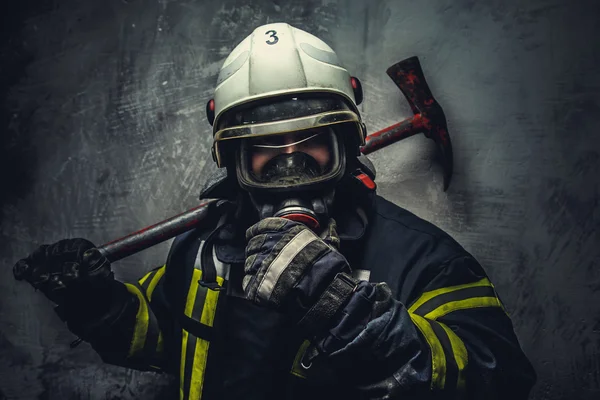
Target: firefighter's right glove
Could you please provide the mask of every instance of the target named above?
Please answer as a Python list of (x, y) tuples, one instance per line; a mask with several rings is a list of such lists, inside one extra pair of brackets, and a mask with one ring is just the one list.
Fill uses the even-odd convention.
[(245, 274), (242, 286), (248, 299), (259, 305), (277, 310), (290, 316), (302, 333), (311, 336), (328, 327), (330, 321), (350, 297), (358, 282), (353, 280), (350, 267), (346, 259), (337, 249), (339, 242), (335, 221), (331, 219), (326, 229), (318, 236), (307, 227), (301, 223), (281, 218), (266, 218), (249, 228), (246, 233), (247, 244), (246, 251)]

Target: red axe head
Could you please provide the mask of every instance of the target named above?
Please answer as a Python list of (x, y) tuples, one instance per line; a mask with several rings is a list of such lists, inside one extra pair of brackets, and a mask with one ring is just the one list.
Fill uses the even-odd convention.
[(402, 92), (408, 101), (415, 115), (387, 128), (367, 136), (365, 145), (361, 150), (362, 154), (367, 154), (380, 148), (418, 133), (423, 132), (425, 136), (434, 140), (440, 155), (444, 173), (444, 191), (448, 188), (453, 172), (453, 153), (444, 113), (441, 107), (433, 97), (422, 71), (419, 61), (417, 57), (410, 57), (388, 68), (387, 73)]

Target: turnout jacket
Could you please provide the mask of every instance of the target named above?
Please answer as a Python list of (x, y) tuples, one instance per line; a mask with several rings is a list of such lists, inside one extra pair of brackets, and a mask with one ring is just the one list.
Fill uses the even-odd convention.
[[(430, 223), (378, 196), (374, 196), (367, 211), (347, 209), (335, 216), (341, 241), (340, 250), (348, 260), (355, 278), (372, 282), (387, 282), (393, 298), (355, 301), (344, 310), (321, 340), (333, 350), (307, 362), (304, 355), (315, 345), (299, 335), (283, 314), (257, 306), (244, 299), (241, 290), (245, 244), (243, 232), (228, 215), (216, 218), (205, 226), (177, 237), (172, 246), (166, 264), (147, 273), (136, 283), (123, 283), (131, 294), (131, 301), (109, 333), (89, 341), (105, 362), (137, 369), (169, 373), (179, 377), (179, 398), (184, 399), (397, 399), (418, 398), (525, 399), (535, 381), (535, 373), (520, 346), (508, 314), (493, 285), (478, 262), (452, 238)], [(378, 308), (375, 318), (352, 319), (352, 309), (365, 304)]]

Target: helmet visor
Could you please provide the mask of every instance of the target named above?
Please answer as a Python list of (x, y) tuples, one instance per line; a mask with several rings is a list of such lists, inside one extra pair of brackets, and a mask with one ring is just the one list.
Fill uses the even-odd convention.
[[(311, 97), (294, 97), (271, 103), (248, 106), (228, 112), (220, 121), (214, 136), (214, 142), (215, 158), (219, 167), (224, 166), (223, 155), (232, 143), (240, 139), (255, 137), (277, 135), (308, 130), (318, 129), (322, 127), (333, 127), (353, 136), (352, 139), (363, 145), (365, 133), (358, 114), (349, 108), (343, 100), (338, 98), (322, 97)], [(338, 128), (339, 123), (346, 126)]]
[(242, 139), (239, 152), (237, 166), (238, 178), (243, 185), (249, 188), (278, 189), (295, 188), (328, 181), (338, 177), (343, 167), (342, 161), (343, 156), (334, 130), (328, 126), (292, 132), (286, 132), (272, 135)]

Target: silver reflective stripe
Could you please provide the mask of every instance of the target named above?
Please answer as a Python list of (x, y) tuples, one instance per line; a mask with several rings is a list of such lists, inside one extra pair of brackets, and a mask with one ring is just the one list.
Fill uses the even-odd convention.
[(194, 268), (197, 269), (201, 269), (201, 253), (204, 246), (205, 242), (206, 241), (202, 240), (198, 249), (194, 264)]
[(318, 237), (309, 230), (306, 229), (292, 239), (281, 251), (270, 265), (262, 280), (258, 289), (258, 296), (268, 300), (279, 278), (282, 273), (297, 254), (310, 243), (318, 239)]
[(341, 67), (339, 60), (336, 54), (333, 52), (322, 50), (315, 47), (308, 43), (305, 42), (300, 44), (301, 49), (308, 55), (313, 58), (322, 62)]
[(249, 51), (245, 51), (240, 53), (238, 57), (233, 61), (223, 68), (221, 70), (218, 77), (217, 86), (226, 80), (241, 68), (245, 64), (249, 57), (250, 53)]
[(356, 269), (352, 271), (352, 277), (358, 280), (367, 281), (369, 281), (371, 271), (367, 270), (360, 269)]
[[(217, 257), (216, 253), (216, 249), (213, 245), (212, 253), (213, 257), (213, 261), (215, 265), (217, 276), (222, 277), (227, 280), (229, 279), (230, 264), (226, 264), (221, 262)], [(200, 270), (202, 269), (201, 254), (203, 248), (206, 242), (203, 240), (200, 245), (195, 259), (194, 268)]]
[[(216, 250), (213, 245), (212, 253), (216, 271), (218, 276), (228, 279), (229, 273), (229, 264), (224, 264), (217, 258), (216, 254)], [(202, 240), (199, 247), (195, 258), (194, 267), (196, 269), (202, 270), (202, 263), (201, 256), (203, 248), (205, 244), (205, 240)], [(221, 226), (227, 216), (226, 214), (221, 216), (217, 226)]]
[(229, 279), (230, 264), (226, 264), (220, 261), (217, 256), (216, 253), (216, 248), (213, 246), (212, 252), (213, 256), (213, 261), (215, 265), (216, 271), (218, 276), (222, 277), (227, 280)]

